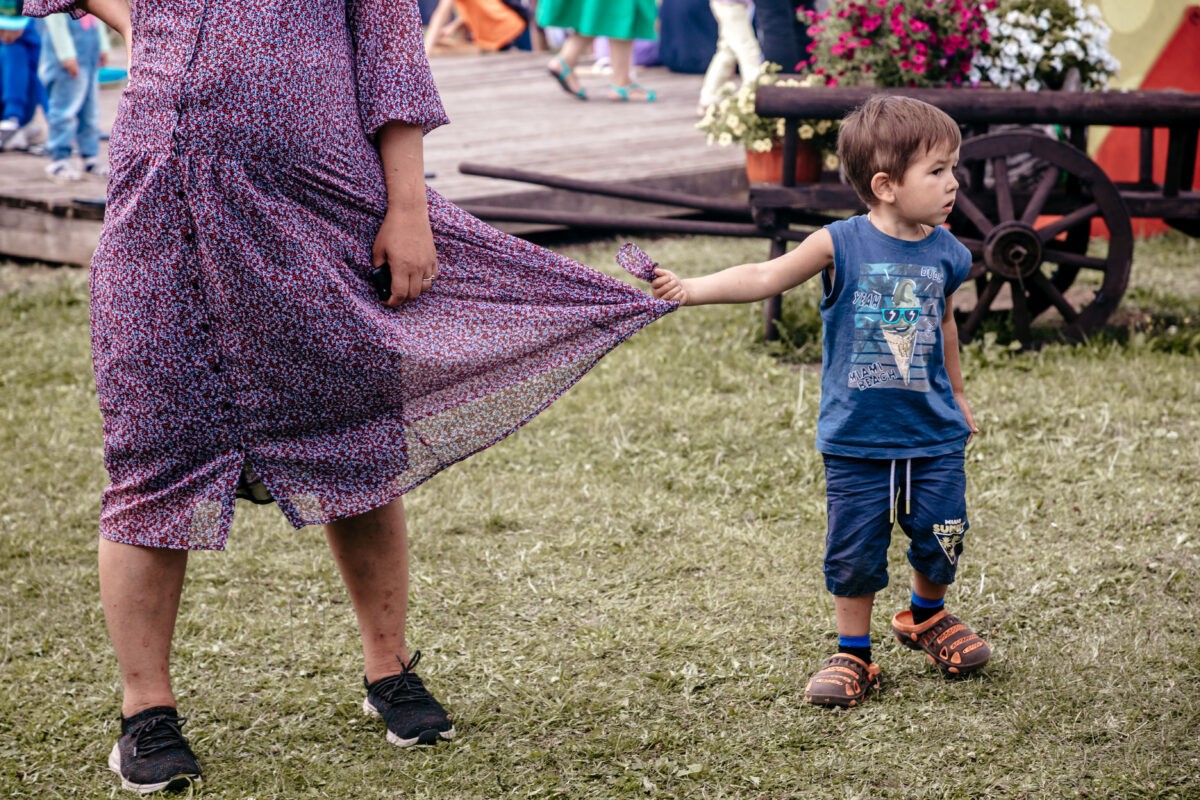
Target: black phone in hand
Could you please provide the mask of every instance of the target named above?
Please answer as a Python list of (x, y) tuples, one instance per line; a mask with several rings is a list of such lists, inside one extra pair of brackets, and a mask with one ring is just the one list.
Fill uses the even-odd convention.
[(367, 277), (374, 290), (377, 297), (383, 302), (387, 302), (391, 295), (391, 286), (392, 278), (389, 263), (385, 263), (371, 271)]

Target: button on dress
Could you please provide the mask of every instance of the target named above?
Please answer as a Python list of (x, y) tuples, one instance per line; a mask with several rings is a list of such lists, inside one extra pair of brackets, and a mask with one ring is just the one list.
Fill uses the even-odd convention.
[[(110, 483), (102, 498), (101, 536), (129, 544), (182, 549), (224, 548), (242, 469), (255, 472), (290, 522), (297, 527), (351, 516), (381, 506), (454, 463), (504, 438), (553, 402), (612, 348), (674, 307), (614, 279), (489, 227), (427, 189), (440, 274), (430, 289), (399, 308), (384, 307), (367, 283), (372, 247), (386, 208), (386, 189), (374, 135), (388, 120), (420, 125), (427, 132), (447, 121), (424, 53), (416, 0), (133, 0), (133, 68), (111, 136), (108, 208), (91, 273), (92, 351)], [(80, 13), (71, 0), (25, 0), (25, 14)]]

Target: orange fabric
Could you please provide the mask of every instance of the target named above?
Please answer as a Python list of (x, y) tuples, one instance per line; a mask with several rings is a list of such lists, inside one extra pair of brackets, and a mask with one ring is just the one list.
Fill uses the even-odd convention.
[[(1191, 92), (1200, 92), (1200, 6), (1189, 6), (1179, 20), (1177, 30), (1141, 84), (1141, 89), (1173, 89)], [(1113, 128), (1097, 150), (1095, 160), (1114, 182), (1132, 182), (1138, 179), (1140, 132), (1137, 128)], [(1155, 181), (1161, 183), (1164, 179), (1167, 153), (1168, 133), (1165, 128), (1155, 129), (1153, 175)], [(1134, 235), (1144, 236), (1162, 233), (1169, 229), (1160, 219), (1134, 219)], [(1198, 162), (1193, 186), (1200, 186), (1200, 164)], [(1094, 235), (1104, 226), (1094, 224)]]
[(526, 24), (519, 14), (499, 0), (454, 0), (456, 12), (462, 17), (471, 34), (476, 45), (485, 50), (499, 50), (521, 34)]

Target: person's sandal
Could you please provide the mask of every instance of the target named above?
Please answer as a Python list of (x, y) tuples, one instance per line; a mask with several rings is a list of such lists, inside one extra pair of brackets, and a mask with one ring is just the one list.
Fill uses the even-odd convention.
[(829, 658), (821, 669), (810, 678), (804, 692), (804, 701), (826, 707), (852, 707), (864, 702), (869, 691), (879, 690), (881, 671), (876, 663), (868, 664), (855, 656), (845, 653), (838, 653)]
[(991, 655), (990, 646), (961, 620), (944, 609), (919, 626), (913, 623), (911, 609), (906, 609), (893, 616), (892, 629), (898, 642), (911, 649), (924, 651), (929, 661), (951, 675), (963, 675), (978, 669), (987, 663)]
[[(647, 88), (636, 82), (633, 82), (625, 86), (619, 86), (611, 83), (610, 87), (614, 95), (611, 99), (621, 102), (644, 102), (651, 103), (656, 102), (656, 91)], [(641, 92), (645, 97), (635, 97), (631, 96), (631, 92)]]
[(572, 68), (561, 57), (557, 57), (553, 60), (557, 63), (559, 70), (548, 66), (547, 70), (552, 77), (554, 77), (563, 90), (577, 99), (585, 102), (588, 98), (585, 90), (581, 87), (577, 89), (571, 87), (568, 79), (573, 73)]

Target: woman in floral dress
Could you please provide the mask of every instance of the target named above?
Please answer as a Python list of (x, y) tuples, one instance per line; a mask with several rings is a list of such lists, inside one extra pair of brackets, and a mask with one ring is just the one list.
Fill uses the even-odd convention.
[[(94, 13), (131, 42), (131, 74), (111, 137), (109, 204), (91, 275), (92, 349), (110, 483), (102, 499), (99, 559), (101, 597), (123, 680), (122, 733), (108, 761), (127, 787), (144, 792), (199, 781), (201, 770), (183, 736), (168, 673), (168, 655), (189, 550), (224, 548), (236, 493), (275, 501), (293, 525), (322, 524), (355, 608), (363, 644), (368, 712), (383, 716), (393, 744), (431, 743), (454, 736), (449, 716), (422, 685), (404, 638), (408, 572), (402, 495), (443, 468), (499, 440), (540, 412), (616, 345), (672, 308), (622, 283), (482, 224), (423, 186), (422, 134), (447, 121), (423, 51), (417, 0), (25, 0), (25, 14)], [(391, 295), (385, 304), (375, 297), (366, 274), (384, 261), (391, 265)]]

